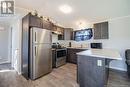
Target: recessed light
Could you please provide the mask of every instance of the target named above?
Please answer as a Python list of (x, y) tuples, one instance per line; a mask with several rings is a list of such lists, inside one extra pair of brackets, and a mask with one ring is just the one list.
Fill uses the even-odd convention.
[(71, 13), (72, 12), (72, 8), (68, 5), (63, 5), (59, 7), (59, 10), (66, 14)]

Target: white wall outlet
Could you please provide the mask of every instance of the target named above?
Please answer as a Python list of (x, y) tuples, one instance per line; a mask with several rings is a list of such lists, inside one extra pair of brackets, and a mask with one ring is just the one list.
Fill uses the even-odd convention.
[(97, 66), (102, 66), (102, 60), (97, 60)]

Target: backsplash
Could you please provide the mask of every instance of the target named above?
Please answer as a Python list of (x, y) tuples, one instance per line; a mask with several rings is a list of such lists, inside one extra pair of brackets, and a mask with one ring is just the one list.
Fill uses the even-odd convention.
[(84, 41), (80, 41), (66, 40), (58, 40), (58, 35), (54, 34), (52, 34), (52, 43), (57, 43), (57, 42), (61, 44), (61, 45), (65, 47), (69, 47), (69, 42), (71, 42), (71, 46), (73, 47), (77, 47), (90, 48), (90, 43), (95, 42), (101, 42), (97, 40), (93, 40), (93, 38), (89, 40)]
[(58, 40), (57, 42), (61, 44), (61, 45), (65, 47), (69, 47), (69, 42), (71, 42), (71, 47), (77, 47), (90, 48), (90, 42), (86, 41), (82, 41), (78, 42), (71, 40)]
[(77, 47), (90, 48), (90, 43), (97, 42), (97, 43), (101, 43), (103, 41), (101, 40), (94, 40), (93, 38), (89, 40), (84, 41), (80, 41), (68, 40), (58, 40), (58, 35), (54, 34), (52, 34), (52, 43), (57, 43), (57, 42), (61, 44), (61, 45), (65, 47), (69, 47), (69, 42), (71, 42), (71, 46), (73, 47)]

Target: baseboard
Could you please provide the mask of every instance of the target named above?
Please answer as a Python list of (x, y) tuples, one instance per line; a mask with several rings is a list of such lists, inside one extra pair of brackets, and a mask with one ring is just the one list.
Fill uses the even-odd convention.
[(108, 67), (111, 69), (123, 71), (127, 71), (127, 69), (120, 68), (114, 67)]
[(9, 61), (4, 61), (6, 62), (1, 62), (0, 64), (9, 63), (11, 62)]
[(22, 75), (22, 73), (20, 72), (18, 72), (18, 75)]

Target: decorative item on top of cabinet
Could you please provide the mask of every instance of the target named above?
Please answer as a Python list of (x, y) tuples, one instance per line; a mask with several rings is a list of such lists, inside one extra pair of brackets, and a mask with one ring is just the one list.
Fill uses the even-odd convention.
[(108, 28), (109, 30), (108, 26), (108, 22), (100, 22), (102, 23), (98, 23), (94, 24), (94, 39), (109, 39), (109, 32)]

